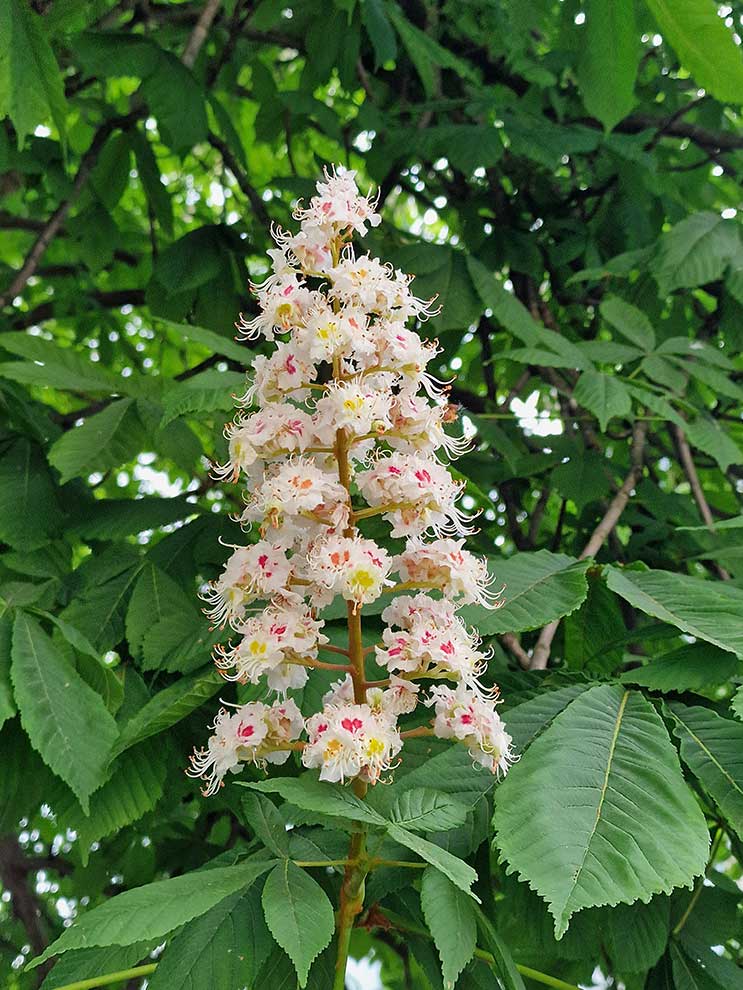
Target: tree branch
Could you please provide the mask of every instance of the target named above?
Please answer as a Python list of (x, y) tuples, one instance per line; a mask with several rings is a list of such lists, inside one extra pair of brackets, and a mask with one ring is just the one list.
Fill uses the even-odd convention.
[[(147, 109), (143, 104), (126, 114), (108, 118), (96, 132), (88, 149), (83, 156), (72, 184), (72, 188), (67, 198), (62, 200), (55, 211), (44, 225), (26, 257), (22, 266), (4, 294), (0, 295), (0, 310), (9, 304), (25, 287), (28, 281), (34, 274), (47, 248), (59, 232), (71, 208), (78, 198), (90, 175), (108, 138), (114, 131), (127, 129), (147, 114)], [(181, 60), (188, 68), (192, 67), (206, 39), (208, 31), (222, 0), (208, 0), (188, 40)]]
[(250, 203), (256, 216), (264, 227), (270, 232), (271, 220), (264, 203), (256, 189), (252, 185), (229, 146), (222, 138), (213, 132), (209, 132), (208, 139), (209, 144), (219, 152), (225, 166), (233, 175), (239, 187)]
[(200, 16), (188, 40), (181, 59), (182, 63), (188, 68), (192, 68), (207, 38), (209, 30), (216, 16), (222, 0), (207, 0)]
[[(630, 455), (630, 470), (622, 485), (612, 500), (606, 512), (592, 534), (580, 555), (579, 560), (595, 556), (616, 525), (642, 473), (643, 457), (647, 428), (645, 421), (635, 421)], [(559, 626), (560, 620), (556, 620), (543, 627), (531, 656), (530, 669), (545, 669), (549, 659), (552, 642)]]
[[(672, 433), (678, 449), (679, 459), (690, 486), (691, 491), (698, 507), (701, 518), (710, 531), (714, 531), (714, 519), (698, 476), (691, 449), (683, 429), (676, 424), (671, 424)], [(729, 580), (730, 574), (722, 567), (713, 561), (714, 570), (722, 580)]]

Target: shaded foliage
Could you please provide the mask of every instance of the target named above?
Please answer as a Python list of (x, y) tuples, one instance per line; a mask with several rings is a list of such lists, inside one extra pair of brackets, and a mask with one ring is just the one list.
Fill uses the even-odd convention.
[[(0, 550), (0, 885), (0, 969), (10, 990), (56, 986), (146, 963), (157, 941), (169, 940), (152, 987), (295, 987), (296, 971), (316, 990), (332, 982), (329, 907), (341, 884), (337, 868), (302, 870), (291, 863), (341, 859), (358, 814), (377, 833), (385, 859), (427, 862), (426, 870), (378, 869), (367, 880), (371, 906), (353, 935), (352, 954), (373, 953), (389, 990), (487, 987), (534, 988), (542, 972), (589, 986), (595, 969), (633, 989), (740, 986), (741, 764), (743, 565), (741, 379), (743, 260), (739, 219), (741, 8), (712, 3), (443, 0), (152, 2), (6, 0), (0, 6), (0, 229)], [(494, 650), (488, 678), (504, 688), (504, 718), (523, 757), (502, 785), (471, 769), (466, 754), (414, 743), (392, 786), (360, 812), (346, 793), (283, 780), (252, 801), (234, 786), (207, 803), (181, 771), (217, 695), (248, 701), (250, 691), (220, 683), (209, 661), (211, 635), (197, 609), (197, 587), (218, 574), (238, 497), (209, 479), (209, 461), (224, 459), (223, 422), (255, 349), (233, 341), (232, 321), (253, 306), (245, 285), (263, 276), (270, 223), (285, 225), (325, 164), (357, 168), (362, 186), (378, 188), (386, 223), (365, 240), (370, 250), (415, 273), (418, 295), (440, 292), (441, 312), (428, 326), (476, 447), (457, 464), (481, 518), (475, 545), (507, 587), (503, 610), (470, 615)], [(76, 914), (55, 967), (23, 971)], [(294, 898), (305, 921), (297, 927), (283, 911)], [(466, 896), (476, 868), (479, 905)]]

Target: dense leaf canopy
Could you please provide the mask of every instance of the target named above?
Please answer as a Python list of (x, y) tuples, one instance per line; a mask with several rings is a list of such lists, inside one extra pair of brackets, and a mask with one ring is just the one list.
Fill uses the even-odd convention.
[[(333, 920), (349, 832), (366, 827), (388, 865), (371, 871), (351, 955), (370, 956), (384, 990), (507, 989), (615, 985), (632, 990), (740, 988), (743, 846), (743, 524), (739, 496), (743, 480), (743, 251), (740, 198), (743, 6), (704, 0), (530, 0), (183, 0), (4, 0), (0, 5), (0, 689), (0, 973), (7, 990), (49, 989), (136, 967), (114, 985), (136, 990), (147, 975), (153, 990), (331, 987)], [(271, 224), (292, 227), (292, 211), (330, 164), (354, 168), (364, 190), (377, 190), (385, 224), (364, 238), (368, 250), (415, 274), (418, 296), (440, 295), (441, 312), (422, 329), (441, 344), (437, 375), (448, 380), (474, 447), (456, 464), (481, 527), (472, 541), (506, 589), (500, 611), (465, 610), (493, 652), (486, 682), (501, 685), (504, 717), (520, 758), (503, 783), (471, 767), (467, 752), (415, 739), (392, 783), (363, 804), (347, 791), (300, 776), (293, 760), (270, 782), (255, 768), (208, 801), (182, 770), (219, 697), (244, 701), (258, 695), (222, 682), (208, 659), (215, 637), (200, 613), (197, 592), (224, 564), (241, 495), (210, 478), (209, 463), (225, 459), (222, 427), (259, 345), (234, 342), (234, 319), (255, 309), (247, 285), (265, 275)], [(363, 625), (370, 644), (380, 635), (374, 607)], [(302, 706), (317, 709), (321, 692), (314, 680)], [(24, 968), (62, 935), (37, 969)]]

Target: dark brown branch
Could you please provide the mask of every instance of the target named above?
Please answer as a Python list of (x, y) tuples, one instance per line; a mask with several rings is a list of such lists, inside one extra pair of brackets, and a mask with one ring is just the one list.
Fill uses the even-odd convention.
[(0, 838), (0, 882), (11, 897), (11, 910), (16, 919), (23, 925), (34, 953), (39, 954), (47, 947), (48, 939), (45, 922), (38, 900), (29, 880), (34, 871), (34, 867), (27, 859), (15, 836), (7, 835)]
[(221, 156), (225, 166), (233, 175), (239, 187), (250, 203), (256, 216), (264, 227), (270, 231), (271, 221), (264, 203), (256, 189), (250, 182), (240, 165), (236, 157), (226, 142), (215, 133), (210, 132), (208, 136), (208, 142)]
[(26, 257), (25, 261), (4, 294), (0, 296), (0, 309), (8, 305), (25, 287), (28, 281), (34, 274), (47, 248), (57, 235), (71, 208), (78, 198), (90, 175), (107, 140), (114, 131), (128, 128), (146, 112), (143, 106), (127, 114), (109, 118), (97, 131), (87, 151), (83, 156), (72, 184), (72, 188), (67, 198), (62, 200), (55, 211), (44, 225)]

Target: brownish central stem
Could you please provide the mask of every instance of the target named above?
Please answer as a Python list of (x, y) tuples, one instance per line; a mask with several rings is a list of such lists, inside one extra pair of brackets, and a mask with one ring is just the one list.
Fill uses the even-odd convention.
[[(355, 919), (363, 908), (365, 877), (368, 871), (366, 860), (365, 832), (362, 824), (351, 838), (340, 898), (336, 927), (337, 937), (337, 952), (333, 990), (344, 990), (351, 934)], [(360, 606), (350, 600), (347, 604), (348, 650), (350, 673), (353, 683), (355, 704), (363, 704), (366, 700), (366, 680)], [(336, 431), (335, 451), (339, 480), (347, 492), (349, 507), (351, 504), (351, 472), (349, 454), (349, 440), (343, 428)], [(353, 783), (354, 793), (362, 800), (366, 794), (367, 783), (357, 778)], [(347, 537), (356, 536), (356, 528), (352, 520), (344, 532)], [(340, 376), (340, 361), (336, 358), (333, 369), (334, 379), (338, 380)]]

